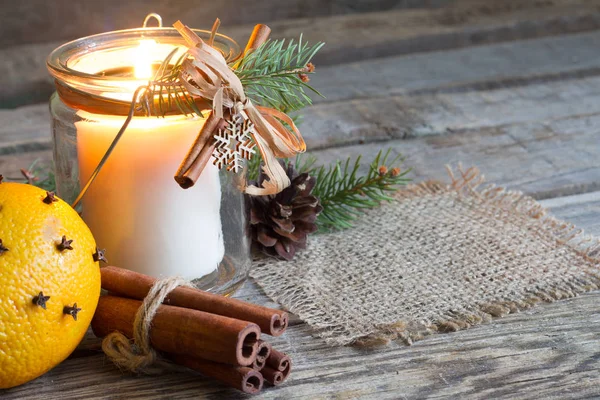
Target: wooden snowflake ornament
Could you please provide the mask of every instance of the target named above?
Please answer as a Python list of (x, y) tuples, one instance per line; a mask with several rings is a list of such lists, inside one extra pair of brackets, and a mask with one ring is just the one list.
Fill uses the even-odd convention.
[(213, 164), (220, 169), (226, 167), (228, 171), (232, 171), (235, 173), (241, 172), (243, 168), (244, 160), (250, 160), (255, 151), (255, 144), (251, 137), (251, 133), (254, 132), (254, 124), (248, 119), (238, 118), (234, 117), (230, 120), (227, 120), (227, 127), (218, 131), (214, 136), (216, 142), (216, 146), (213, 155)]

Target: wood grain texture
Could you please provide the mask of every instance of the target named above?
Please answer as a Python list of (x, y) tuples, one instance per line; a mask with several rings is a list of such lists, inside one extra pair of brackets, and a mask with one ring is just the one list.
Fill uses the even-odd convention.
[[(553, 119), (595, 113), (600, 110), (596, 95), (600, 87), (600, 60), (595, 48), (600, 36), (597, 32), (554, 39), (542, 39), (484, 47), (433, 53), (410, 57), (405, 56), (345, 65), (339, 68), (326, 68), (314, 77), (318, 88), (322, 82), (324, 94), (332, 93), (332, 97), (306, 110), (302, 129), (310, 148), (322, 148), (347, 144), (444, 133), (461, 128), (473, 129), (532, 121), (543, 122)], [(0, 112), (0, 154), (48, 148), (50, 143), (50, 122), (46, 104), (39, 104)], [(360, 81), (359, 76), (371, 77)]]
[[(444, 398), (479, 399), (549, 398), (574, 399), (599, 397), (600, 391), (600, 292), (596, 292), (568, 300), (547, 304), (463, 331), (432, 336), (409, 347), (395, 343), (386, 348), (366, 350), (351, 347), (329, 348), (321, 340), (313, 338), (309, 327), (296, 320), (285, 335), (271, 340), (276, 348), (290, 353), (294, 361), (294, 372), (285, 384), (276, 389), (267, 389), (259, 398), (399, 399)], [(239, 394), (190, 372), (173, 372), (160, 377), (135, 377), (123, 374), (93, 349), (99, 342), (89, 335), (85, 342), (71, 358), (47, 374), (21, 387), (1, 392), (3, 399), (33, 399), (42, 396), (46, 399), (76, 398), (103, 399), (125, 398), (129, 399), (242, 398)], [(579, 219), (578, 209), (584, 216), (600, 197), (598, 193), (552, 200), (545, 203), (561, 217), (567, 209), (571, 219)], [(274, 306), (252, 282), (247, 282), (235, 297), (270, 306)], [(600, 229), (592, 228), (591, 233), (600, 234)], [(584, 217), (581, 226), (589, 228)]]
[(364, 60), (332, 66), (317, 66), (317, 73), (311, 76), (311, 84), (326, 97), (312, 96), (315, 103), (337, 102), (352, 99), (365, 99), (395, 95), (475, 91), (522, 86), (532, 84), (593, 76), (600, 74), (600, 54), (597, 50), (600, 42), (600, 32), (594, 31), (584, 33), (516, 41), (471, 47)]
[[(551, 210), (553, 214), (559, 218), (573, 223), (578, 226), (584, 226), (586, 233), (600, 237), (600, 192), (593, 192), (576, 195), (562, 197), (558, 197), (542, 200), (541, 204), (545, 207)], [(600, 179), (600, 175), (597, 177)]]
[(45, 149), (49, 149), (51, 144), (51, 122), (48, 104), (35, 104), (37, 105), (26, 106), (13, 110), (8, 110), (0, 109), (0, 154), (5, 154), (18, 153)]
[[(598, 128), (600, 121), (598, 98), (600, 79), (593, 78), (559, 81), (502, 89), (406, 96), (393, 96), (337, 102), (317, 105), (308, 110), (302, 128), (311, 149), (321, 147), (325, 150), (314, 152), (324, 163), (336, 160), (347, 154), (363, 154), (368, 159), (373, 157), (380, 148), (388, 147), (408, 157), (406, 164), (414, 168), (413, 174), (418, 180), (438, 176), (444, 165), (460, 162), (477, 165), (493, 180), (503, 184), (509, 184), (538, 198), (545, 198), (592, 191), (600, 189), (600, 177)], [(357, 141), (363, 143), (341, 149), (335, 147)], [(410, 138), (406, 140), (386, 141), (394, 138)]]
[[(155, 12), (161, 15), (165, 23), (171, 23), (184, 18), (187, 25), (210, 27), (216, 17), (220, 18), (225, 25), (262, 23), (289, 18), (310, 18), (334, 15), (411, 8), (424, 8), (439, 7), (452, 2), (449, 0), (287, 0), (285, 4), (272, 0), (264, 0), (258, 3), (249, 3), (237, 0), (210, 1), (206, 0), (188, 1), (166, 0), (133, 0), (125, 2), (114, 0), (107, 0), (100, 2), (93, 0), (79, 0), (76, 4), (68, 0), (56, 0), (52, 2), (41, 0), (29, 0), (25, 2), (2, 2), (0, 6), (0, 48), (20, 44), (59, 40), (68, 40), (109, 30), (124, 29), (140, 25), (148, 13)], [(35, 26), (35, 31), (29, 28)]]
[(455, 91), (412, 95), (396, 95), (356, 99), (320, 104), (307, 108), (303, 113), (304, 121), (301, 127), (310, 148), (316, 149), (358, 143), (450, 133), (460, 129), (478, 129), (530, 123), (550, 124), (557, 120), (595, 115), (600, 109), (597, 96), (600, 89), (600, 77), (555, 81), (488, 90)]
[[(316, 149), (384, 140), (442, 134), (461, 129), (476, 129), (534, 122), (548, 124), (567, 118), (589, 117), (600, 112), (600, 104), (597, 100), (597, 94), (600, 89), (600, 76), (580, 79), (548, 82), (522, 86), (488, 90), (410, 95), (396, 95), (348, 100), (318, 104), (304, 110), (301, 128), (309, 148)], [(50, 147), (50, 119), (46, 103), (9, 110), (0, 110), (0, 154), (4, 154)]]
[[(302, 129), (310, 148), (314, 149), (356, 143), (426, 135), (435, 135), (463, 128), (473, 129), (532, 121), (543, 122), (557, 118), (597, 113), (600, 109), (595, 95), (600, 88), (600, 57), (595, 45), (600, 39), (600, 33), (595, 32), (551, 39), (541, 39), (482, 47), (373, 60), (344, 65), (337, 68), (324, 68), (314, 78), (315, 85), (331, 96), (306, 110)], [(0, 154), (50, 148), (50, 122), (46, 103), (0, 111)]]
[[(255, 22), (268, 22), (272, 29), (272, 38), (296, 38), (302, 33), (309, 42), (325, 41), (327, 44), (314, 60), (319, 66), (355, 61), (371, 58), (455, 48), (520, 39), (592, 30), (600, 28), (600, 0), (505, 0), (492, 3), (480, 0), (465, 0), (457, 2), (447, 2), (446, 6), (433, 10), (396, 10), (354, 14), (267, 21), (261, 20)], [(0, 107), (14, 107), (45, 100), (53, 90), (51, 81), (45, 68), (45, 59), (52, 50), (66, 41), (86, 35), (82, 33), (70, 32), (64, 40), (53, 41), (51, 34), (44, 36), (45, 43), (36, 43), (0, 48), (0, 97)], [(118, 18), (108, 23), (99, 19), (85, 19), (86, 34), (102, 32), (116, 28), (138, 27), (147, 11), (145, 7), (143, 12), (138, 9), (135, 13), (126, 13), (119, 9), (119, 19), (140, 15), (131, 22), (114, 23)], [(169, 24), (182, 17), (188, 25), (208, 29), (213, 21), (203, 22), (206, 16), (212, 15), (207, 8), (198, 7), (194, 12), (180, 13), (175, 16), (163, 15), (165, 26)], [(223, 18), (222, 32), (244, 44), (247, 40), (253, 25), (238, 25)], [(371, 10), (378, 10), (396, 7), (393, 1), (377, 1)], [(85, 13), (87, 2), (77, 7), (70, 7), (70, 13)], [(77, 29), (77, 25), (60, 23), (66, 30)], [(311, 7), (310, 2), (302, 5), (308, 9), (320, 10), (323, 6)], [(42, 21), (45, 25), (62, 19), (50, 19)], [(222, 7), (222, 2), (212, 2), (211, 7)], [(294, 10), (294, 4), (289, 4), (282, 9)], [(294, 18), (293, 13), (276, 17)], [(73, 16), (72, 21), (80, 21), (81, 17)], [(0, 32), (9, 26), (0, 24)], [(134, 3), (127, 3), (126, 7), (135, 7)], [(53, 1), (47, 7), (57, 7)], [(15, 38), (17, 34), (13, 33), (7, 37)], [(161, 2), (165, 7), (169, 7), (168, 2)], [(105, 3), (93, 3), (105, 7)], [(6, 36), (0, 35), (1, 42)], [(100, 27), (92, 21), (100, 22)], [(56, 31), (49, 27), (48, 32)], [(440, 6), (445, 1), (439, 0)]]
[[(447, 135), (381, 142), (328, 149), (312, 152), (322, 163), (327, 164), (346, 157), (363, 155), (366, 166), (380, 150), (390, 148), (394, 153), (406, 156), (405, 166), (412, 168), (411, 176), (418, 181), (425, 179), (445, 178), (444, 166), (448, 164), (455, 165), (460, 162), (467, 166), (477, 165), (489, 180), (523, 191), (538, 199), (595, 191), (600, 189), (600, 167), (598, 133), (592, 126), (571, 135), (561, 123), (572, 126), (596, 123), (594, 117), (561, 121), (557, 121), (549, 127), (543, 124), (519, 124), (473, 130), (459, 130)], [(561, 128), (565, 130), (553, 130)]]
[(32, 163), (36, 162), (41, 166), (50, 166), (52, 163), (52, 154), (50, 150), (44, 150), (42, 151), (34, 151), (25, 153), (6, 155), (0, 156), (0, 174), (3, 174), (7, 180), (23, 179), (19, 169), (23, 168), (27, 169)]
[(276, 21), (270, 25), (283, 37), (294, 37), (298, 31), (298, 27), (310, 25), (310, 29), (304, 29), (305, 38), (311, 42), (322, 40), (331, 45), (326, 62), (316, 59), (319, 64), (348, 62), (360, 59), (400, 55), (508, 41), (598, 29), (600, 22), (600, 0), (503, 0), (491, 2), (482, 0), (462, 0), (452, 2), (444, 7), (431, 10), (402, 10), (364, 13), (359, 16), (345, 15), (313, 19), (301, 19), (294, 21)]

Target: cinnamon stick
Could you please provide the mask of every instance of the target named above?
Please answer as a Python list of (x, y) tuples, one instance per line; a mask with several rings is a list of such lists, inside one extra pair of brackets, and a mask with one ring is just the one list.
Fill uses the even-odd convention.
[(221, 23), (220, 19), (218, 18), (217, 17), (214, 23), (210, 32), (210, 35), (208, 40), (207, 43), (209, 46), (213, 46), (214, 39), (216, 35), (218, 29)]
[(245, 48), (244, 53), (245, 54), (252, 50), (254, 50), (267, 41), (270, 34), (271, 30), (267, 25), (261, 24), (257, 24), (254, 28), (252, 33)]
[(176, 363), (199, 372), (204, 375), (215, 379), (229, 386), (242, 391), (245, 393), (254, 394), (258, 393), (263, 388), (264, 378), (260, 372), (247, 367), (233, 366), (180, 355), (173, 355), (169, 357)]
[[(288, 316), (286, 312), (248, 303), (242, 301), (187, 287), (177, 287), (167, 297), (163, 303), (219, 315), (251, 322), (257, 324), (263, 333), (273, 336), (279, 336), (284, 333), (288, 325)], [(120, 268), (108, 266), (101, 269), (102, 288), (114, 294), (140, 300), (145, 298), (156, 279), (146, 275)]]
[(288, 377), (291, 372), (292, 364), (289, 356), (272, 348), (269, 357), (267, 358), (266, 365), (261, 371), (266, 381), (272, 385), (276, 386), (284, 382)]
[[(174, 178), (181, 187), (185, 189), (192, 187), (199, 178), (215, 149), (214, 132), (219, 129), (218, 125), (219, 122), (212, 111), (196, 139), (176, 173)], [(245, 48), (244, 54), (257, 48), (268, 40), (271, 30), (268, 26), (261, 24), (257, 24), (254, 29)], [(176, 29), (193, 45), (191, 35), (185, 35), (188, 28), (179, 21), (174, 24)], [(210, 45), (221, 22), (217, 18), (211, 32)]]
[(262, 340), (258, 340), (258, 346), (257, 355), (255, 360), (252, 365), (252, 368), (259, 371), (263, 369), (266, 365), (266, 361), (271, 353), (272, 348), (269, 343)]
[(286, 380), (289, 375), (289, 371), (287, 374), (285, 372), (279, 371), (269, 367), (266, 367), (261, 370), (261, 372), (264, 378), (268, 383), (274, 386), (278, 386)]
[(212, 110), (200, 131), (195, 141), (182, 162), (174, 177), (178, 184), (185, 189), (192, 187), (199, 178), (214, 151), (215, 145), (214, 132), (220, 128), (221, 119), (216, 117)]
[[(228, 364), (248, 366), (254, 362), (258, 349), (258, 340), (260, 336), (260, 329), (256, 324), (200, 311), (166, 305), (161, 305), (153, 318), (150, 333), (151, 346), (160, 351), (176, 354), (182, 354)], [(112, 296), (101, 296), (92, 323), (92, 328), (95, 335), (99, 337), (103, 337), (115, 331), (119, 331), (129, 338), (133, 338), (133, 324), (136, 313), (141, 305), (141, 301)]]
[(267, 366), (274, 369), (282, 372), (291, 369), (291, 359), (288, 355), (277, 350), (273, 348), (270, 353), (269, 357), (267, 359)]

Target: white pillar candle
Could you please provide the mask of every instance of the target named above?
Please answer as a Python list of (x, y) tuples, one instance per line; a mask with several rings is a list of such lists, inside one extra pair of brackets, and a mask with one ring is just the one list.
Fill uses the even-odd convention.
[[(134, 117), (117, 146), (82, 200), (83, 218), (89, 226), (99, 247), (105, 249), (109, 264), (157, 277), (177, 275), (189, 279), (199, 278), (214, 271), (225, 256), (220, 214), (221, 192), (218, 169), (209, 162), (195, 186), (184, 191), (174, 180), (173, 176), (204, 123), (204, 119), (179, 116), (169, 116), (165, 118), (147, 117)], [(101, 115), (77, 111), (82, 120), (76, 123), (80, 185), (84, 185), (96, 167), (123, 123), (126, 117)]]
[[(141, 116), (133, 118), (121, 139), (82, 200), (83, 218), (89, 226), (99, 247), (105, 249), (109, 264), (157, 277), (180, 276), (189, 279), (200, 278), (216, 270), (224, 255), (224, 246), (220, 214), (221, 192), (218, 169), (209, 162), (195, 186), (184, 191), (172, 178), (206, 120), (179, 115), (162, 118)], [(157, 43), (153, 40), (141, 40), (139, 46), (133, 49), (93, 53), (78, 60), (76, 66), (78, 70), (90, 73), (97, 73), (120, 67), (134, 67), (135, 76), (118, 82), (122, 90), (103, 94), (108, 97), (129, 101), (137, 87), (144, 84), (153, 75), (152, 64), (159, 64), (176, 46)], [(125, 116), (100, 115), (78, 110), (77, 115), (82, 119), (76, 123), (80, 186), (84, 186), (125, 121)], [(178, 55), (185, 51), (179, 47)]]

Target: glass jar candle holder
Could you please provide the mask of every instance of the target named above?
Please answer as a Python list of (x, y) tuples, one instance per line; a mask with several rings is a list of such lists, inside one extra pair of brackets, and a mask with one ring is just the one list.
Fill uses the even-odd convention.
[[(174, 174), (206, 121), (202, 116), (177, 113), (161, 116), (134, 115), (120, 140), (80, 201), (82, 216), (93, 233), (99, 248), (105, 248), (108, 263), (157, 277), (180, 276), (191, 280), (201, 289), (229, 295), (246, 278), (251, 262), (244, 195), (239, 189), (243, 184), (244, 175), (220, 171), (209, 162), (195, 186), (185, 190), (174, 181)], [(50, 101), (55, 169), (58, 196), (72, 203), (90, 178), (126, 119), (136, 88), (146, 85), (166, 57), (175, 49), (174, 61), (187, 50), (184, 41), (176, 30), (171, 28), (141, 28), (106, 33), (78, 39), (53, 50), (47, 61), (48, 68), (55, 80), (57, 88)], [(219, 34), (214, 39), (214, 46), (220, 50), (229, 63), (241, 55), (239, 46), (230, 38)], [(207, 39), (211, 32), (195, 31), (202, 38)]]

